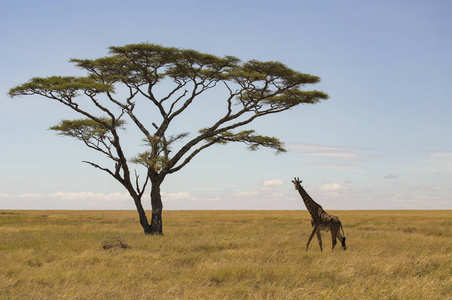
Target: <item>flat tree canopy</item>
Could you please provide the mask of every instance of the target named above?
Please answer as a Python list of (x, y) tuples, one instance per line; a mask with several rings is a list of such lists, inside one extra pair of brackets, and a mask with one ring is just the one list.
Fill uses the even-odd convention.
[[(305, 90), (305, 85), (319, 83), (320, 77), (298, 72), (289, 68), (280, 62), (251, 60), (244, 62), (233, 56), (220, 57), (187, 49), (181, 49), (146, 43), (109, 48), (109, 56), (96, 59), (73, 59), (69, 61), (88, 72), (85, 77), (71, 77), (54, 76), (43, 78), (34, 78), (11, 89), (8, 94), (12, 97), (27, 95), (40, 95), (65, 105), (80, 114), (83, 118), (76, 120), (64, 120), (51, 128), (61, 135), (70, 136), (82, 141), (86, 146), (103, 154), (113, 161), (112, 166), (106, 167), (93, 162), (87, 163), (111, 175), (126, 188), (134, 202), (140, 217), (140, 222), (146, 234), (162, 234), (162, 205), (160, 187), (166, 176), (182, 169), (197, 155), (210, 146), (235, 142), (245, 143), (251, 151), (262, 147), (272, 148), (278, 153), (285, 152), (282, 141), (274, 137), (263, 136), (250, 129), (238, 130), (256, 119), (271, 114), (279, 113), (301, 104), (313, 104), (329, 98), (327, 94), (316, 90)], [(181, 129), (174, 129), (174, 121), (193, 103), (203, 93), (214, 88), (224, 90), (223, 105), (217, 105), (221, 115), (209, 126), (189, 135)], [(140, 130), (148, 149), (132, 158), (126, 157), (121, 140), (121, 130), (125, 129), (128, 123)], [(149, 223), (142, 205), (142, 197), (150, 183), (152, 217)], [(147, 177), (140, 181), (136, 172), (132, 175), (131, 164), (138, 164), (146, 168)], [(181, 133), (169, 135), (170, 130)], [(155, 119), (146, 116), (155, 116), (156, 112), (159, 117)], [(126, 93), (114, 93), (120, 89)]]

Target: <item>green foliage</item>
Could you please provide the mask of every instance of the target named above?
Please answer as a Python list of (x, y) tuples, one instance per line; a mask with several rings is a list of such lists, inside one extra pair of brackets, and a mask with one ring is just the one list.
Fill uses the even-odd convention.
[[(95, 120), (91, 119), (63, 120), (58, 124), (49, 128), (51, 130), (57, 131), (59, 135), (73, 137), (84, 142), (88, 147), (104, 154), (115, 161), (120, 160), (112, 151), (115, 139), (112, 134), (112, 130), (117, 130), (115, 128), (124, 129), (125, 121), (121, 120), (114, 120), (104, 117), (100, 117)], [(96, 164), (90, 163), (92, 165), (98, 167)]]
[(188, 79), (201, 78), (207, 81), (226, 79), (228, 76), (226, 70), (235, 67), (239, 61), (236, 57), (228, 56), (222, 58), (209, 54), (205, 54), (192, 50), (184, 50), (172, 47), (164, 47), (157, 44), (133, 44), (120, 47), (110, 47), (110, 53), (112, 56), (93, 60), (85, 59), (70, 59), (76, 65), (89, 71), (92, 78), (101, 79), (110, 83), (117, 82), (121, 82), (135, 86), (140, 86), (147, 83), (155, 84), (165, 77), (169, 77), (176, 82), (182, 82), (186, 83)]
[(278, 95), (269, 97), (263, 101), (264, 103), (278, 107), (293, 107), (297, 105), (302, 103), (309, 104), (314, 104), (320, 101), (328, 98), (328, 95), (322, 92), (314, 90), (315, 91), (302, 91), (295, 89), (290, 89), (285, 92)]
[(91, 119), (64, 120), (60, 121), (58, 125), (53, 126), (48, 129), (52, 130), (57, 131), (59, 135), (68, 136), (85, 139), (95, 138), (94, 137), (103, 139), (112, 127), (117, 127), (123, 129), (126, 121), (116, 119), (114, 123), (110, 118), (101, 117), (97, 118), (102, 122), (97, 122)]
[[(226, 144), (229, 142), (240, 142), (245, 143), (250, 151), (255, 151), (259, 149), (259, 147), (265, 147), (270, 148), (276, 150), (276, 154), (287, 152), (285, 151), (283, 143), (278, 139), (274, 137), (263, 136), (261, 135), (256, 135), (254, 130), (246, 130), (236, 133), (228, 131), (221, 132), (211, 137), (204, 139), (208, 143)], [(207, 132), (208, 128), (200, 130), (200, 133)]]
[(251, 60), (245, 64), (238, 70), (237, 77), (249, 78), (253, 81), (272, 81), (279, 80), (279, 83), (289, 86), (295, 85), (308, 84), (312, 84), (317, 83), (321, 80), (319, 77), (294, 71), (294, 70), (279, 62), (270, 61), (268, 62), (263, 62), (255, 60)]
[(167, 158), (163, 156), (158, 156), (154, 157), (150, 151), (147, 151), (140, 153), (134, 157), (130, 160), (133, 163), (142, 165), (146, 167), (150, 167), (157, 171), (159, 171), (163, 166), (163, 165), (167, 163)]
[(71, 98), (77, 96), (77, 91), (82, 91), (89, 94), (94, 94), (106, 92), (113, 92), (114, 90), (113, 86), (109, 84), (98, 82), (91, 78), (87, 77), (72, 77), (50, 76), (52, 77), (40, 78), (36, 77), (21, 85), (16, 86), (9, 91), (9, 95), (12, 97), (23, 95), (39, 94), (54, 97), (58, 97)]

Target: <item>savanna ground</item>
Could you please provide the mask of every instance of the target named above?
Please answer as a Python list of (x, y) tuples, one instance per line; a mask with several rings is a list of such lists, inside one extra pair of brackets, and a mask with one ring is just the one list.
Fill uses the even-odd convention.
[(164, 211), (164, 237), (144, 235), (139, 225), (137, 213), (133, 211), (0, 211), (0, 299), (452, 299), (452, 211), (330, 211), (342, 221), (347, 239), (348, 251), (343, 251), (338, 244), (332, 253), (330, 233), (322, 233), (324, 252), (321, 253), (315, 236), (306, 253), (305, 244), (312, 228), (308, 211)]

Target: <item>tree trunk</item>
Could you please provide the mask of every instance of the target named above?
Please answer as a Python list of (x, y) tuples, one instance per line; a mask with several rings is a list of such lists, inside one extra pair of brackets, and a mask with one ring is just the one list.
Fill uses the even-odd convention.
[(132, 196), (134, 200), (137, 211), (139, 215), (139, 221), (144, 230), (145, 235), (146, 234), (150, 233), (150, 226), (147, 218), (146, 213), (141, 203), (141, 197), (140, 197), (134, 193), (131, 193)]
[(152, 217), (148, 232), (145, 230), (145, 234), (159, 235), (163, 235), (162, 226), (162, 217), (163, 205), (161, 200), (160, 189), (161, 180), (152, 180), (151, 195)]

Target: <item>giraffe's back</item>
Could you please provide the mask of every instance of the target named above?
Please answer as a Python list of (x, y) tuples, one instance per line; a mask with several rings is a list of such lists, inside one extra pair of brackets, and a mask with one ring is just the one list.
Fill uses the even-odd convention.
[(341, 223), (338, 217), (329, 214), (325, 212), (324, 212), (318, 217), (320, 218), (315, 218), (318, 220), (314, 220), (314, 224), (318, 226), (320, 230), (328, 232), (332, 229), (338, 229), (341, 225)]

